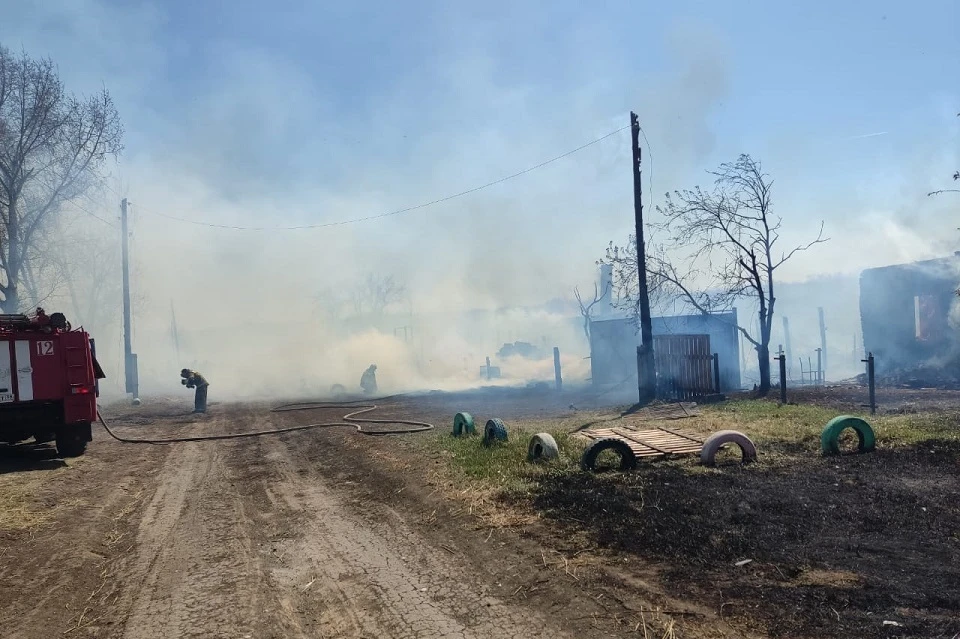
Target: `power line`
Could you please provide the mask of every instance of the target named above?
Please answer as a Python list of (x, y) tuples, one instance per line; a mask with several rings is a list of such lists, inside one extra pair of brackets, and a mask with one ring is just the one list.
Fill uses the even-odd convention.
[(118, 228), (116, 225), (105, 219), (95, 214), (81, 206), (74, 201), (69, 202), (73, 207), (86, 214), (115, 229)]
[(648, 173), (649, 192), (650, 206), (652, 212), (653, 208), (653, 159), (651, 146), (643, 127), (638, 125), (640, 131), (647, 145), (647, 152), (650, 162), (650, 169)]
[(295, 230), (302, 230), (324, 228), (352, 224), (399, 215), (426, 208), (474, 193), (522, 176), (565, 158), (607, 139), (629, 128), (628, 125), (617, 129), (564, 153), (517, 172), (479, 186), (413, 206), (384, 213), (339, 221), (316, 224), (293, 226), (255, 227), (230, 225), (187, 219), (151, 210), (142, 206), (138, 207), (141, 211), (171, 220), (205, 227), (235, 230), (260, 231)]

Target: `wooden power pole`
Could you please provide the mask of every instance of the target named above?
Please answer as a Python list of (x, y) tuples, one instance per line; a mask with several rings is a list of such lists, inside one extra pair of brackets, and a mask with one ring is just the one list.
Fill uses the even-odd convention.
[(653, 348), (652, 320), (649, 299), (645, 253), (645, 246), (643, 222), (641, 164), (641, 151), (639, 143), (640, 127), (637, 114), (630, 112), (633, 160), (632, 165), (634, 188), (635, 232), (637, 251), (637, 268), (639, 284), (638, 298), (640, 315), (641, 343), (637, 351), (639, 403), (645, 403), (652, 401), (656, 395), (655, 354)]

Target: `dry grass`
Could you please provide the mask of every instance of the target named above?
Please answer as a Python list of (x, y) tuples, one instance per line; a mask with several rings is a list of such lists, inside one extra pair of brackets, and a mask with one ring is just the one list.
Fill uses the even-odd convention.
[(79, 467), (90, 462), (83, 458), (72, 459), (69, 466), (39, 470), (26, 469), (6, 472), (0, 475), (0, 533), (33, 529), (50, 521), (61, 508), (78, 505), (78, 500), (64, 500), (55, 496), (55, 491), (50, 487), (61, 479), (63, 473), (74, 471)]
[(42, 525), (52, 517), (52, 508), (42, 508), (37, 499), (37, 492), (40, 488), (41, 481), (30, 481), (24, 482), (21, 478), (14, 476), (0, 477), (0, 533), (29, 529)]

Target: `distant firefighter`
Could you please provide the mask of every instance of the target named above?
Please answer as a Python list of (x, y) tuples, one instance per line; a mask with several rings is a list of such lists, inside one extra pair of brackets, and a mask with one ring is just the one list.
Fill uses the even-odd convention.
[(196, 388), (195, 395), (195, 408), (194, 413), (206, 413), (208, 381), (198, 372), (185, 368), (181, 370), (182, 383), (187, 389)]
[(365, 394), (372, 394), (377, 392), (377, 387), (376, 374), (377, 366), (373, 364), (366, 369), (361, 378), (360, 385)]

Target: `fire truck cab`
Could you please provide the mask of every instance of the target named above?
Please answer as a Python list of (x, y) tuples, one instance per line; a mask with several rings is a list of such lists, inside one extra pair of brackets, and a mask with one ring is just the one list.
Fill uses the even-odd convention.
[(39, 307), (34, 316), (0, 314), (0, 442), (15, 443), (32, 437), (39, 443), (55, 441), (60, 457), (76, 457), (84, 454), (88, 442), (92, 440), (91, 425), (97, 416), (98, 380), (105, 376), (95, 357), (95, 342), (82, 328), (74, 330), (62, 313), (47, 314)]

